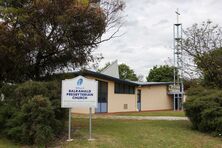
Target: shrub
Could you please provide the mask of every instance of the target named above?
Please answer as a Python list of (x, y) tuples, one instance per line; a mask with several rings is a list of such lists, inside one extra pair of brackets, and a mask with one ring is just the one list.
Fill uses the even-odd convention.
[(60, 135), (64, 128), (64, 124), (66, 119), (67, 111), (61, 108), (60, 100), (61, 96), (60, 97), (61, 90), (60, 83), (56, 81), (48, 82), (37, 82), (29, 81), (22, 84), (14, 85), (6, 85), (1, 88), (0, 92), (4, 94), (5, 100), (0, 102), (0, 132), (9, 138), (14, 140), (14, 141), (26, 144), (47, 145), (52, 139)]
[(29, 123), (30, 124), (24, 123), (22, 124), (23, 130), (23, 135), (28, 135), (27, 142), (33, 142), (32, 139), (34, 139), (34, 143), (43, 144), (45, 144), (52, 139), (53, 135), (54, 134), (52, 129), (54, 124), (56, 121), (54, 113), (52, 109), (51, 103), (48, 98), (38, 95), (39, 96), (35, 96), (22, 106), (21, 114), (22, 114), (23, 121), (25, 121)]
[(221, 90), (215, 89), (210, 89), (206, 88), (199, 86), (201, 87), (191, 88), (189, 89), (187, 95), (188, 95), (188, 99), (184, 105), (186, 115), (187, 115), (192, 123), (194, 128), (203, 132), (213, 133), (213, 134), (217, 135), (222, 134), (222, 94)]

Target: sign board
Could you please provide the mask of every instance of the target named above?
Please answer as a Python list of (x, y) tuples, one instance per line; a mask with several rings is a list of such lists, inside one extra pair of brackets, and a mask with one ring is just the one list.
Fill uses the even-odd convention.
[(171, 93), (176, 93), (180, 92), (180, 85), (169, 85), (168, 91)]
[(91, 107), (93, 108), (97, 108), (98, 96), (98, 82), (94, 80), (88, 79), (82, 76), (79, 76), (72, 79), (67, 79), (62, 81), (62, 95), (61, 104), (62, 108), (74, 108), (72, 107), (81, 108), (87, 108)]

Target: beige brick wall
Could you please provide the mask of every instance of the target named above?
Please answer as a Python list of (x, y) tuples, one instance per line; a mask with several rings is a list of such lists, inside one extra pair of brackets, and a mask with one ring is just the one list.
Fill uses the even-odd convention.
[[(74, 113), (87, 114), (89, 114), (89, 108), (72, 108), (72, 111), (70, 112)], [(93, 108), (92, 111), (93, 115), (95, 112), (95, 111)]]
[[(100, 79), (96, 79), (103, 81), (108, 82), (108, 113), (120, 112), (137, 111), (136, 97), (136, 93), (134, 94), (115, 94), (114, 91), (114, 85), (115, 83), (111, 81), (102, 80)], [(72, 113), (81, 113), (85, 114), (89, 113), (89, 109), (83, 108), (73, 108), (72, 111)], [(124, 104), (127, 104), (127, 109), (124, 109)], [(90, 79), (94, 79), (96, 78), (90, 77), (86, 77)], [(93, 113), (95, 113), (95, 110), (93, 110)]]
[(141, 107), (142, 111), (145, 110), (163, 110), (172, 109), (173, 107), (173, 99), (168, 95), (167, 94), (167, 86), (165, 85), (158, 85), (154, 86), (148, 86), (139, 88), (137, 89), (141, 89)]
[[(115, 94), (114, 91), (114, 84), (116, 83), (112, 82), (109, 82), (108, 85), (108, 111), (109, 113), (116, 112), (121, 112), (136, 111), (136, 94)], [(124, 104), (127, 104), (127, 109), (124, 109)]]
[[(162, 110), (173, 109), (173, 99), (168, 95), (167, 94), (167, 86), (163, 85), (159, 85), (155, 86), (151, 86), (139, 87), (135, 90), (140, 89), (141, 91), (141, 109), (142, 111), (151, 110)], [(105, 80), (97, 79), (103, 81), (108, 82), (108, 113), (121, 112), (137, 111), (137, 91), (135, 91), (135, 94), (115, 94), (114, 91), (114, 82)], [(89, 109), (79, 108), (73, 108), (72, 111), (74, 113), (89, 113)], [(127, 104), (127, 109), (124, 109), (124, 104)], [(94, 79), (96, 78), (90, 77), (86, 77), (90, 79)], [(93, 110), (93, 113), (95, 113), (95, 110)]]

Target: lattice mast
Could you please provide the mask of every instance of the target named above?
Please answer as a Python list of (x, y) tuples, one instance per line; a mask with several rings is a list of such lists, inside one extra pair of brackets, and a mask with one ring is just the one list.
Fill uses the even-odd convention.
[[(176, 102), (175, 100), (178, 99), (177, 102), (178, 102), (178, 106), (180, 106), (181, 107), (177, 107), (182, 109), (182, 100), (184, 91), (183, 78), (183, 61), (182, 44), (182, 23), (179, 22), (179, 18), (180, 14), (178, 8), (176, 12), (177, 18), (177, 22), (178, 23), (174, 24), (173, 29), (174, 47), (174, 87), (179, 89), (179, 91), (177, 95), (175, 93), (174, 96), (174, 103)], [(178, 98), (178, 97), (179, 93), (180, 95), (179, 100)], [(174, 109), (175, 109), (175, 105), (174, 104)], [(180, 103), (181, 105), (179, 105)]]

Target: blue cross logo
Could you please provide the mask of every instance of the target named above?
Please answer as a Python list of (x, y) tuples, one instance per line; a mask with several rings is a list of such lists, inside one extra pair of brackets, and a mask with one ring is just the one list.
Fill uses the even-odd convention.
[(83, 79), (81, 77), (77, 82), (77, 86), (81, 86), (83, 82)]

